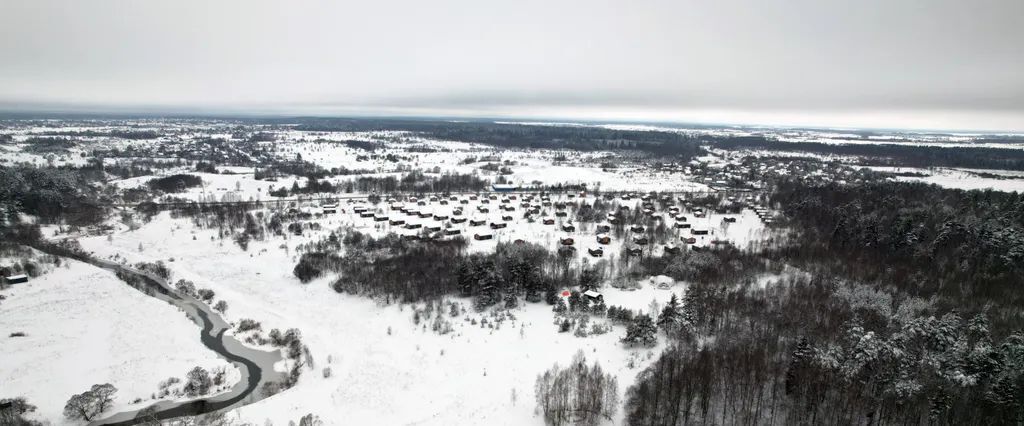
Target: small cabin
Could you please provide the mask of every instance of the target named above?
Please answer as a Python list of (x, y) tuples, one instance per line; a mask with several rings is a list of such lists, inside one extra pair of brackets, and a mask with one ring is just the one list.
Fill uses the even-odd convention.
[(645, 237), (641, 236), (638, 236), (633, 238), (633, 242), (638, 245), (647, 245), (649, 240)]
[(397, 219), (391, 219), (389, 222), (390, 225), (403, 225), (405, 224), (405, 220), (395, 218)]
[(588, 248), (588, 252), (590, 256), (595, 257), (602, 257), (604, 253), (604, 252), (603, 248), (599, 247), (594, 247), (596, 248)]
[(433, 232), (437, 232), (441, 231), (442, 227), (441, 224), (435, 224), (430, 224), (424, 227), (427, 231)]
[(710, 234), (708, 229), (698, 228), (691, 228), (691, 235), (706, 235)]
[(482, 220), (476, 220), (471, 219), (469, 222), (470, 226), (481, 226), (486, 224), (486, 220), (480, 219)]
[(723, 222), (728, 223), (734, 223), (738, 220), (737, 219), (736, 217), (728, 216), (723, 218)]
[(559, 210), (561, 211), (556, 211), (555, 215), (557, 216), (555, 217), (566, 217), (568, 213), (564, 210)]
[(642, 233), (646, 230), (645, 229), (643, 226), (639, 225), (634, 225), (630, 228), (632, 232), (637, 233)]
[(686, 222), (677, 222), (676, 221), (675, 226), (677, 229), (687, 229), (691, 227), (691, 224)]
[(574, 232), (576, 228), (575, 227), (573, 224), (569, 223), (562, 225), (562, 230), (566, 232)]
[(553, 218), (545, 217), (547, 218), (543, 218), (542, 223), (545, 225), (553, 225), (555, 224), (555, 220)]
[(641, 256), (643, 252), (641, 247), (632, 247), (631, 248), (627, 248), (627, 255), (629, 256), (636, 257)]
[(420, 236), (418, 234), (412, 233), (408, 233), (410, 234), (404, 234), (402, 235), (402, 239), (407, 240), (419, 240)]
[(457, 216), (459, 216), (463, 214), (463, 210), (460, 208), (458, 208), (453, 210), (452, 215)]
[(677, 254), (681, 251), (679, 247), (674, 245), (675, 244), (667, 244), (664, 248), (664, 252), (668, 254)]
[(365, 218), (370, 218), (374, 217), (374, 213), (370, 211), (364, 211), (359, 214), (360, 217)]
[(424, 211), (419, 212), (418, 216), (421, 218), (430, 218), (433, 216), (432, 212), (424, 210)]
[(598, 233), (605, 233), (610, 232), (611, 228), (610, 224), (598, 224), (596, 228)]
[(7, 284), (17, 284), (24, 283), (28, 282), (29, 278), (26, 274), (17, 274), (5, 277), (4, 280)]
[(697, 242), (696, 238), (690, 237), (685, 237), (681, 239), (687, 244), (694, 244)]
[(338, 204), (325, 204), (327, 205), (323, 205), (322, 209), (324, 214), (332, 214), (337, 213), (338, 208)]
[(559, 243), (564, 246), (570, 246), (574, 245), (574, 239), (570, 237), (559, 238)]
[(482, 206), (478, 206), (477, 208), (478, 212), (483, 213), (488, 213), (489, 211), (490, 210), (486, 207)]
[(374, 215), (374, 220), (375, 222), (379, 222), (388, 221), (388, 216), (381, 214), (378, 214)]
[(480, 240), (488, 240), (493, 239), (493, 234), (489, 233), (476, 233), (478, 234), (474, 234), (474, 239), (479, 241)]
[(434, 220), (442, 221), (444, 220), (448, 220), (449, 218), (449, 216), (448, 215), (440, 214), (434, 214), (433, 216)]
[(460, 230), (455, 228), (446, 228), (444, 231), (444, 235), (449, 236), (462, 234)]
[(502, 215), (501, 219), (506, 222), (514, 220), (513, 216), (511, 215)]
[(405, 225), (405, 229), (418, 229), (422, 228), (422, 224), (418, 223), (408, 223)]
[(698, 210), (693, 213), (694, 217), (698, 218), (702, 218), (706, 217), (706, 212), (705, 212), (701, 210)]
[(458, 224), (463, 223), (467, 221), (467, 218), (463, 217), (456, 217), (451, 219), (450, 218), (450, 222), (454, 224)]
[(601, 244), (606, 244), (604, 245), (610, 244), (611, 240), (610, 236), (602, 234), (596, 237), (597, 242)]
[(491, 222), (490, 224), (490, 228), (493, 229), (498, 229), (505, 228), (507, 227), (507, 223), (501, 222)]

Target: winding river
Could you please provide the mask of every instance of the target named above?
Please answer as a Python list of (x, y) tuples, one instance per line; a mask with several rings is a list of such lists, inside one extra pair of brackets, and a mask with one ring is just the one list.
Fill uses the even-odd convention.
[(101, 259), (87, 258), (82, 260), (102, 268), (140, 277), (147, 287), (146, 294), (169, 303), (180, 308), (201, 327), (200, 338), (202, 344), (233, 364), (241, 373), (241, 380), (228, 391), (211, 397), (180, 402), (160, 401), (139, 410), (116, 413), (99, 420), (92, 421), (89, 425), (132, 425), (148, 421), (171, 419), (179, 417), (197, 415), (246, 405), (264, 398), (262, 387), (267, 382), (283, 382), (284, 374), (274, 370), (274, 364), (283, 359), (280, 350), (266, 351), (247, 347), (233, 337), (224, 335), (232, 327), (209, 306), (190, 296), (180, 294), (172, 289), (166, 280), (148, 271), (144, 271)]

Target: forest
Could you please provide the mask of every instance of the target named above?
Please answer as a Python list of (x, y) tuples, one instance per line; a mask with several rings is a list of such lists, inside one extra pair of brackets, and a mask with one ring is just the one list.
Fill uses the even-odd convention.
[(597, 127), (569, 126), (546, 126), (484, 122), (456, 122), (417, 120), (382, 119), (302, 118), (298, 120), (297, 130), (316, 132), (321, 131), (360, 131), (395, 130), (413, 132), (432, 139), (479, 143), (507, 148), (568, 149), (585, 151), (602, 150), (637, 150), (659, 155), (680, 157), (685, 161), (704, 152), (697, 138), (672, 132), (621, 130), (615, 130)]
[(784, 180), (778, 183), (771, 201), (782, 208), (792, 234), (779, 243), (766, 245), (756, 254), (767, 264), (785, 263), (805, 272), (764, 287), (731, 278), (693, 281), (678, 308), (668, 309), (657, 318), (670, 345), (627, 391), (625, 409), (629, 425), (698, 424), (1019, 424), (1024, 418), (1024, 338), (1019, 291), (1024, 197), (1015, 193), (952, 190), (921, 184), (878, 182), (858, 186), (810, 185)]

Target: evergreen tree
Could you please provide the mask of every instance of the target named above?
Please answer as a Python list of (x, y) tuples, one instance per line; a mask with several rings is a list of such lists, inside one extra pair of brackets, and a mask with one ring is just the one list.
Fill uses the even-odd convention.
[(628, 327), (626, 334), (621, 341), (632, 346), (638, 344), (645, 346), (651, 346), (655, 344), (657, 340), (656, 335), (657, 329), (653, 321), (649, 315), (641, 313), (635, 317)]

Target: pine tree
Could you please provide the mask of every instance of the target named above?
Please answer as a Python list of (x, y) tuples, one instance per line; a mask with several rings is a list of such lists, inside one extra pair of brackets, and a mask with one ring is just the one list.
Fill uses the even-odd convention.
[(638, 314), (628, 326), (626, 335), (621, 341), (630, 345), (640, 344), (644, 346), (651, 346), (656, 343), (657, 339), (656, 335), (657, 329), (653, 321), (649, 315), (645, 314)]
[(677, 296), (673, 293), (669, 302), (663, 309), (657, 321), (657, 326), (668, 336), (673, 336), (678, 332), (683, 320), (680, 310), (680, 304)]

